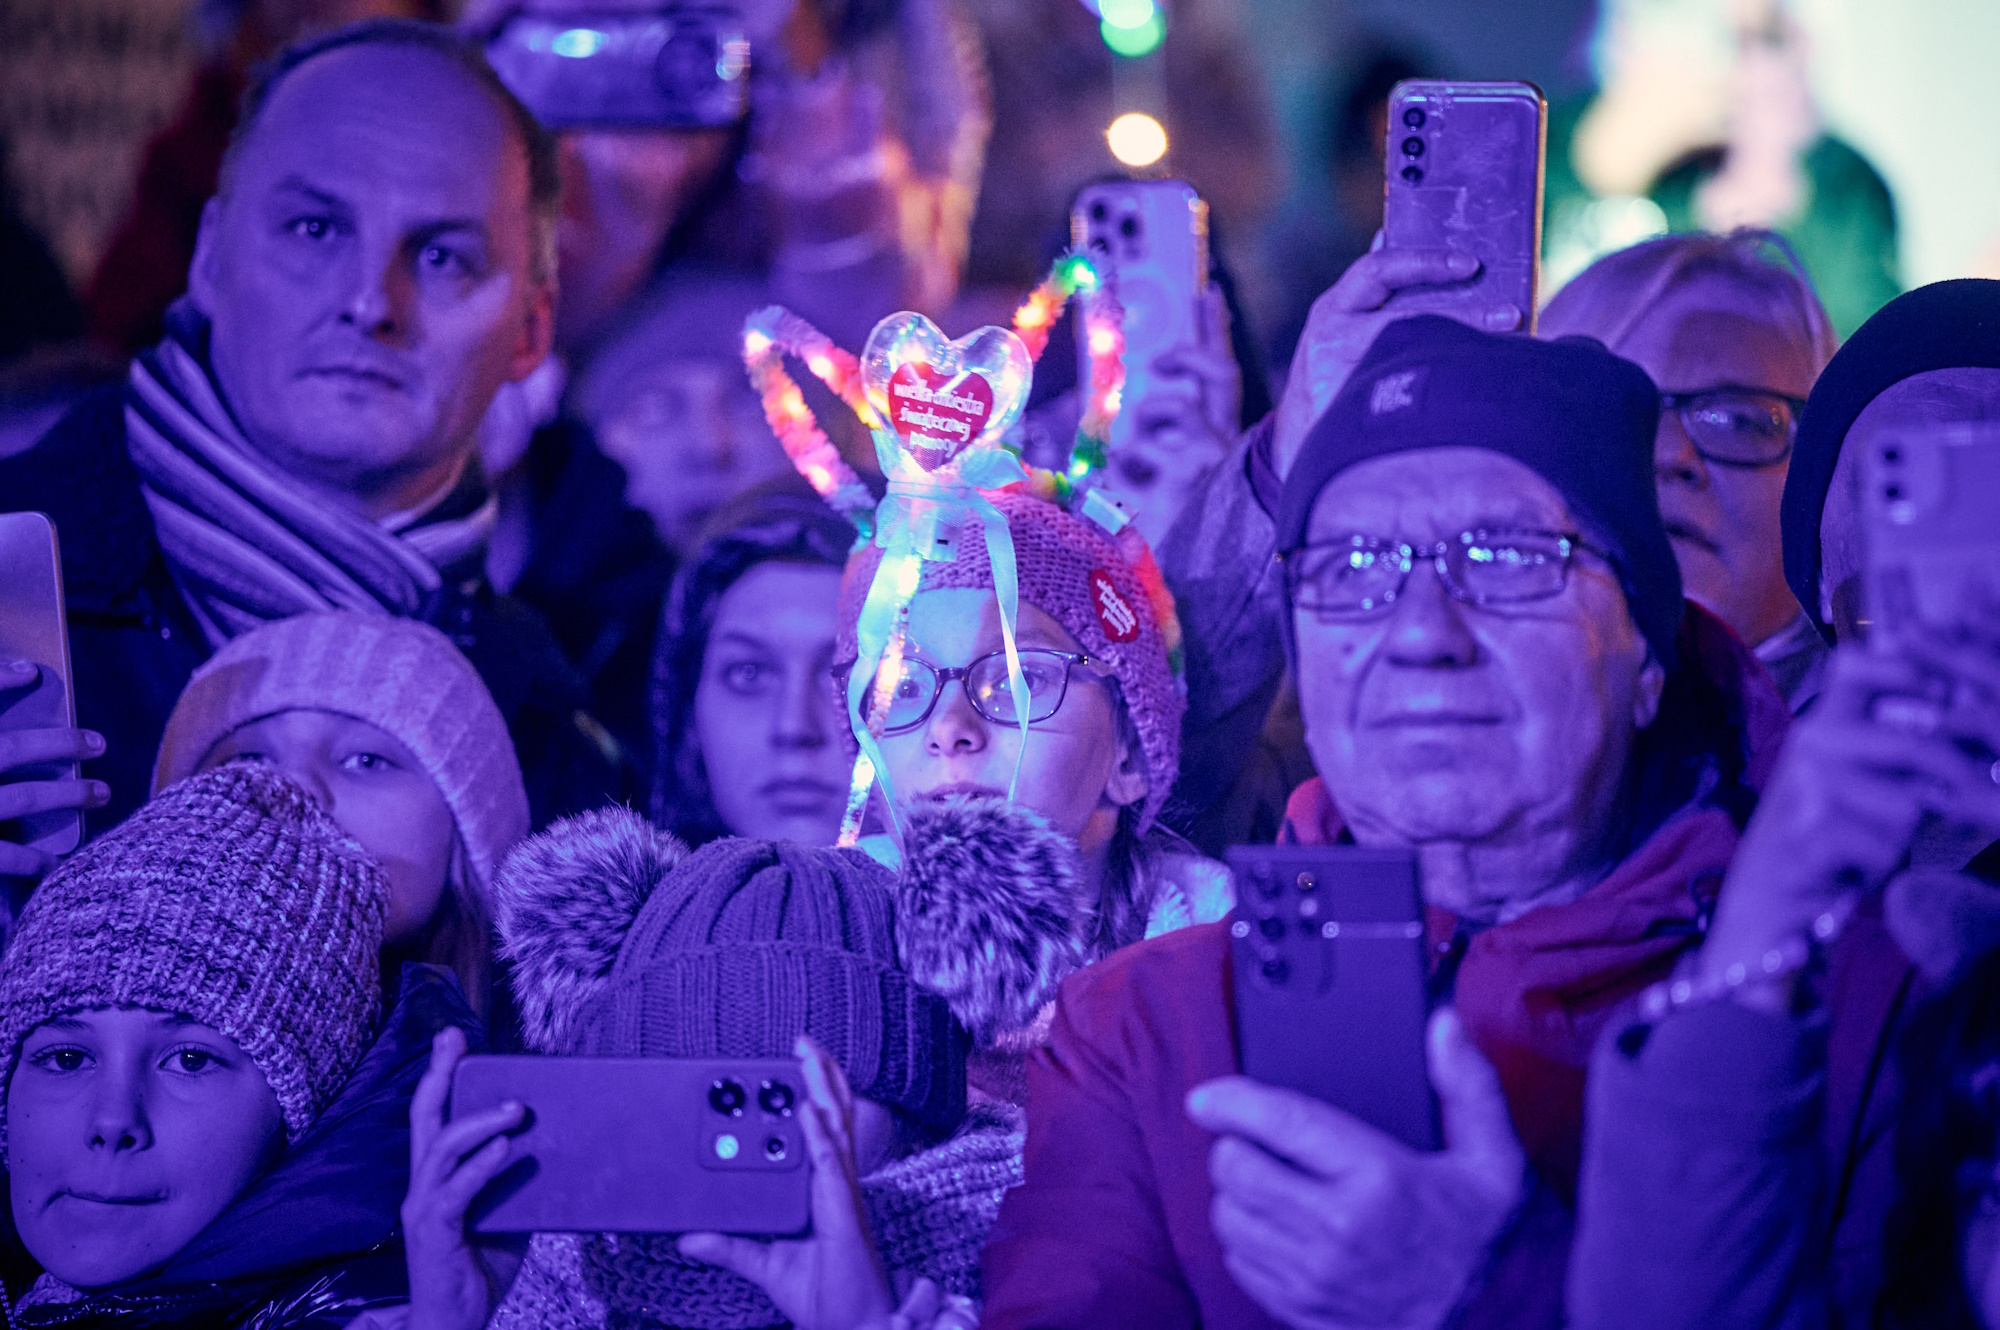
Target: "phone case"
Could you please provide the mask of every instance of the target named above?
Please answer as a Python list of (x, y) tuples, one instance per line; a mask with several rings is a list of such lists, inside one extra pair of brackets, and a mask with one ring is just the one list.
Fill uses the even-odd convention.
[(762, 1236), (798, 1235), (808, 1230), (810, 1171), (804, 1134), (796, 1113), (806, 1097), (797, 1061), (748, 1059), (609, 1059), (520, 1056), (469, 1056), (456, 1068), (450, 1101), (453, 1119), (516, 1100), (528, 1107), (528, 1125), (516, 1138), (517, 1159), (479, 1195), (471, 1212), (471, 1227), (478, 1232), (559, 1231), (661, 1233), (703, 1231)]
[[(1079, 193), (1071, 217), (1072, 242), (1112, 276), (1112, 289), (1123, 310), (1125, 381), (1121, 399), (1128, 404), (1141, 400), (1150, 392), (1153, 361), (1170, 349), (1200, 341), (1199, 300), (1209, 281), (1208, 212), (1207, 202), (1184, 180), (1124, 180), (1090, 186)], [(1113, 450), (1129, 445), (1136, 420), (1134, 413), (1124, 410), (1114, 419), (1108, 444)], [(1079, 382), (1089, 380), (1088, 347), (1078, 338)]]
[(1423, 913), (1413, 855), (1354, 847), (1232, 847), (1226, 854), (1238, 888), (1238, 904), (1230, 919), (1233, 996), (1241, 1069), (1250, 1078), (1318, 1097), (1419, 1150), (1436, 1150), (1442, 1142), (1426, 1065), (1427, 975)]
[[(38, 512), (0, 513), (0, 659), (32, 660), (41, 670), (35, 687), (0, 695), (0, 730), (74, 727), (76, 723), (58, 537), (52, 520)], [(28, 815), (15, 824), (18, 843), (58, 856), (73, 851), (81, 841), (83, 814), (77, 809), (61, 809)], [(80, 773), (77, 762), (63, 761), (34, 764), (13, 769), (8, 778), (19, 781), (73, 779)]]
[(1983, 582), (1987, 594), (2000, 598), (2000, 455), (2000, 425), (1983, 421), (1886, 434), (1872, 442), (1862, 457), (1862, 502), (1865, 557), (1864, 583), (1870, 641), (1892, 644), (1914, 624), (1947, 625), (1962, 617), (1967, 597)]
[(1397, 84), (1390, 94), (1385, 165), (1384, 243), (1391, 248), (1446, 247), (1472, 253), (1482, 261), (1480, 273), (1460, 284), (1397, 292), (1390, 307), (1408, 313), (1427, 311), (1459, 315), (1510, 302), (1524, 313), (1523, 331), (1533, 332), (1538, 286), (1547, 106), (1539, 89), (1530, 83), (1411, 80)]

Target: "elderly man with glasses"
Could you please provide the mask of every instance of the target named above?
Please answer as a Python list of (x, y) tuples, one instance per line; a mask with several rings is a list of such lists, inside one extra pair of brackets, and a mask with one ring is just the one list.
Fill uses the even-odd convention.
[[(987, 1326), (1559, 1326), (1590, 1048), (1599, 1031), (1697, 940), (1788, 716), (1781, 695), (1739, 640), (1706, 610), (1687, 604), (1653, 484), (1660, 397), (1643, 371), (1587, 339), (1541, 342), (1427, 315), (1347, 329), (1351, 373), (1322, 412), (1291, 406), (1244, 442), (1248, 458), (1284, 458), (1284, 479), (1254, 514), (1238, 509), (1230, 549), (1180, 588), (1195, 651), (1226, 650), (1263, 615), (1291, 658), (1316, 777), (1292, 796), (1285, 835), (1296, 842), (1413, 850), (1428, 918), (1435, 1017), (1429, 1053), (1446, 1148), (1422, 1154), (1323, 1102), (1239, 1076), (1225, 924), (1193, 928), (1128, 949), (1065, 984), (1048, 1050), (1030, 1064), (1026, 1184), (1009, 1195), (986, 1257)], [(1234, 597), (1222, 594), (1228, 562), (1263, 536), (1261, 568), (1239, 561)], [(1307, 351), (1305, 398), (1324, 392), (1330, 377)], [(1255, 460), (1217, 484), (1256, 489)]]

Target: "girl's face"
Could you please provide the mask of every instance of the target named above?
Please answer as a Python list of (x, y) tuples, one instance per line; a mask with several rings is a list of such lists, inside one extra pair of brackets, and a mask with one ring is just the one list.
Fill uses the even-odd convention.
[(735, 835), (827, 846), (837, 838), (850, 774), (831, 678), (840, 572), (832, 567), (769, 561), (745, 572), (721, 597), (706, 645), (694, 701), (693, 731), (704, 764), (712, 802), (724, 825)]
[[(1121, 808), (1146, 797), (1148, 776), (1137, 742), (1128, 741), (1107, 674), (1084, 665), (1072, 669), (1067, 690), (1056, 714), (1031, 726), (1024, 744), (1019, 725), (991, 723), (971, 706), (962, 679), (945, 683), (928, 718), (912, 730), (882, 737), (881, 745), (893, 791), (900, 802), (956, 792), (1007, 793), (1019, 759), (1018, 800), (1091, 852), (1109, 844)], [(908, 654), (938, 668), (965, 667), (984, 654), (1004, 648), (994, 593), (979, 588), (921, 591), (910, 604)], [(1081, 653), (1081, 646), (1052, 616), (1023, 601), (1017, 620), (1017, 646)]]
[(384, 944), (402, 943), (416, 937), (432, 919), (447, 890), (456, 833), (454, 818), (435, 784), (407, 748), (389, 734), (366, 722), (322, 710), (292, 710), (251, 722), (230, 733), (203, 758), (201, 771), (238, 759), (267, 761), (307, 789), (338, 825), (383, 866), (390, 892)]
[(263, 1075), (231, 1039), (211, 1027), (150, 1010), (120, 1007), (85, 1010), (42, 1024), (28, 1035), (6, 1093), (7, 1165), (13, 1219), (29, 1253), (59, 1280), (85, 1290), (122, 1283), (158, 1269), (216, 1220), (269, 1164), (284, 1142), (281, 1110)]

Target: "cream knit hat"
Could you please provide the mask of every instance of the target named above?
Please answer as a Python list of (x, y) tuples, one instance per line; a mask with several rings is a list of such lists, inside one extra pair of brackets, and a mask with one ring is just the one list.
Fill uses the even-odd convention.
[(231, 764), (173, 786), (65, 862), (30, 896), (0, 964), (0, 1087), (11, 1081), (24, 1038), (38, 1026), (67, 1013), (105, 1007), (135, 1007), (188, 1017), (231, 1037), (262, 1073), (280, 1105), (289, 1139), (297, 1140), (350, 1076), (373, 1036), (380, 1003), (379, 951), (386, 917), (387, 888), (379, 867), (292, 780), (262, 764)]
[(522, 775), (504, 719), (474, 668), (440, 631), (411, 619), (349, 611), (326, 611), (279, 619), (233, 639), (196, 671), (167, 722), (152, 781), (155, 793), (193, 773), (219, 742), (245, 724), (293, 709), (331, 712), (371, 724), (399, 740), (423, 766), (451, 810), (480, 894), (489, 902), (493, 873), (508, 850), (527, 835), (531, 821)]

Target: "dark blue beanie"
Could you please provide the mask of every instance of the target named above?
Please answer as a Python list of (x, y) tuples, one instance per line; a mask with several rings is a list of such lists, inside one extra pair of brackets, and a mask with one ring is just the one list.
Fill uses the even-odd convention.
[(1956, 279), (1924, 286), (1891, 300), (1856, 330), (1822, 371), (1811, 392), (1796, 439), (1780, 507), (1785, 575), (1802, 607), (1829, 642), (1833, 632), (1820, 616), (1821, 524), (1825, 503), (1844, 441), (1857, 418), (1873, 400), (1898, 382), (1930, 371), (1955, 368), (2000, 368), (2000, 280)]
[(1276, 517), (1277, 551), (1283, 554), (1304, 545), (1311, 513), (1321, 491), (1340, 471), (1371, 458), (1429, 448), (1478, 447), (1512, 457), (1554, 485), (1593, 538), (1605, 542), (1635, 623), (1661, 663), (1671, 670), (1684, 607), (1679, 571), (1658, 507), (1652, 458), (1660, 408), (1657, 391), (1644, 371), (1586, 337), (1542, 341), (1524, 335), (1483, 333), (1444, 316), (1425, 314), (1396, 321), (1383, 330), (1311, 432), (1287, 477)]

